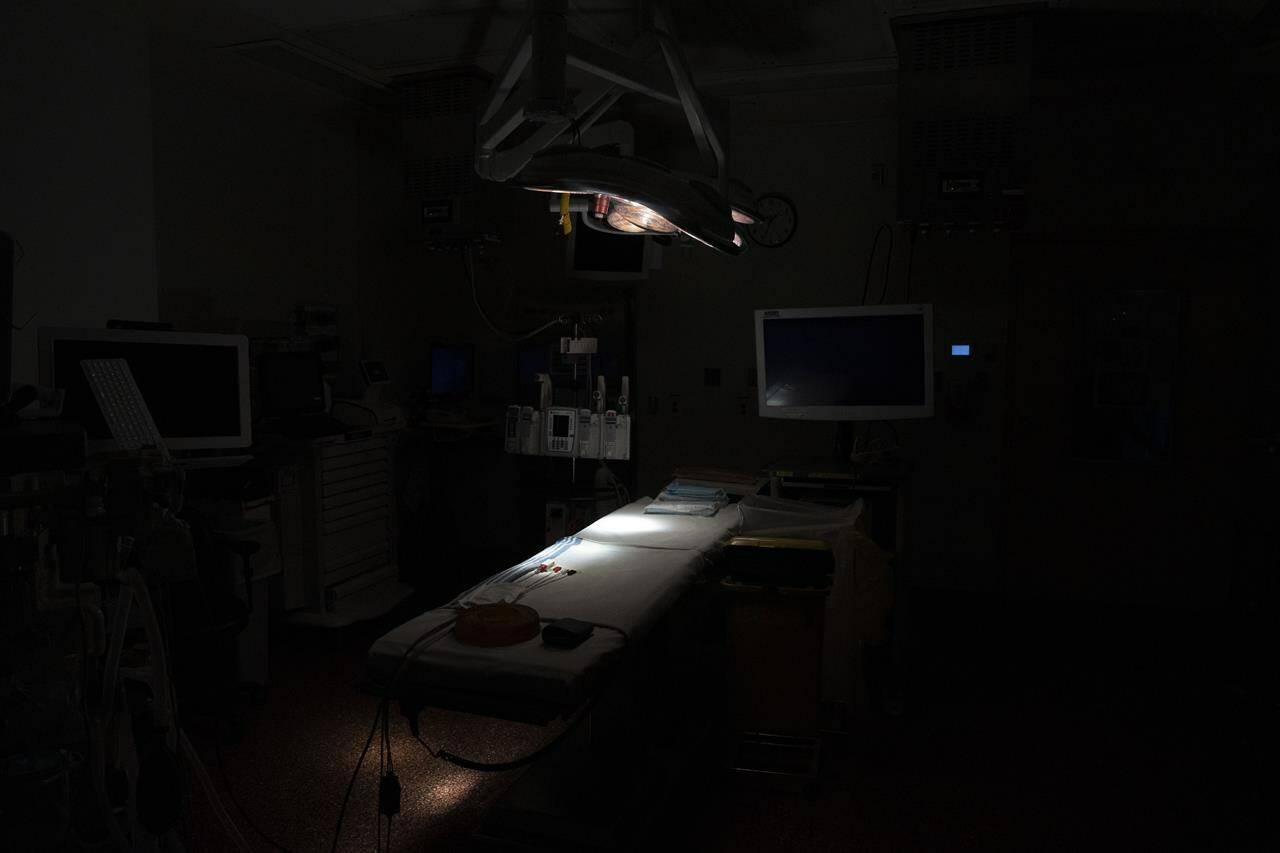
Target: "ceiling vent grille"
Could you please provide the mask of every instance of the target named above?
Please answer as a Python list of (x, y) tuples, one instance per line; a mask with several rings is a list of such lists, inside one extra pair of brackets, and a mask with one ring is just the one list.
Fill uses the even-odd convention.
[(484, 219), (483, 190), (474, 166), (478, 101), (489, 87), (489, 79), (474, 69), (463, 69), (447, 73), (397, 79), (395, 84), (399, 97), (401, 117), (401, 157), (406, 237), (438, 245), (454, 245), (482, 234), (494, 234), (494, 226)]
[(475, 111), (478, 98), (483, 94), (479, 91), (480, 83), (475, 77), (457, 76), (416, 81), (404, 85), (401, 90), (402, 114), (405, 118), (420, 119), (467, 114)]
[(993, 17), (943, 21), (913, 26), (909, 68), (913, 71), (947, 71), (1015, 64), (1018, 60), (1018, 46), (1019, 24), (1016, 17)]
[(921, 169), (963, 169), (1003, 167), (1013, 165), (1016, 154), (1017, 120), (1009, 116), (955, 118), (913, 121), (911, 126), (912, 160), (914, 167)]
[(404, 163), (405, 190), (410, 198), (428, 198), (469, 194), (474, 190), (475, 177), (470, 153), (456, 155), (409, 160)]

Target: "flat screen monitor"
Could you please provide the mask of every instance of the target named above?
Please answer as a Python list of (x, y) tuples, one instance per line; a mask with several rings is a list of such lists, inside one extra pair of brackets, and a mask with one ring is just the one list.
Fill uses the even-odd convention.
[(267, 352), (256, 357), (258, 413), (265, 417), (292, 417), (301, 415), (322, 413), (325, 409), (325, 394), (322, 363), (319, 354), (314, 352)]
[(932, 305), (917, 304), (801, 309), (772, 309), (755, 311), (759, 407), (761, 417), (825, 420), (873, 420), (929, 417), (933, 415)]
[(474, 391), (475, 373), (475, 351), (473, 346), (468, 344), (451, 345), (437, 344), (430, 348), (430, 395), (440, 398), (457, 398), (469, 396)]
[(170, 449), (186, 450), (248, 447), (252, 442), (249, 385), (248, 340), (241, 335), (44, 327), (38, 333), (40, 384), (65, 390), (62, 418), (84, 425), (91, 451), (114, 450), (115, 444), (81, 368), (81, 360), (91, 358), (122, 358), (127, 362), (160, 433)]
[(652, 240), (643, 236), (610, 234), (588, 225), (586, 221), (577, 221), (566, 242), (568, 272), (571, 277), (607, 281), (643, 280), (649, 277), (649, 271), (654, 265), (656, 248)]

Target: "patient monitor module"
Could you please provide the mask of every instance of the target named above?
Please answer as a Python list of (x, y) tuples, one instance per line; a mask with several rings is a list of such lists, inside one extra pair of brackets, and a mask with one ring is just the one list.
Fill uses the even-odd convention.
[(505, 419), (504, 444), (505, 452), (523, 455), (542, 455), (578, 459), (608, 459), (625, 460), (630, 458), (630, 415), (628, 411), (629, 377), (621, 377), (620, 393), (616, 400), (617, 408), (606, 408), (604, 379), (600, 376), (592, 400), (593, 409), (549, 405), (552, 395), (550, 375), (538, 374), (540, 406), (508, 406)]
[(544, 453), (551, 456), (573, 456), (577, 448), (576, 431), (579, 411), (575, 408), (553, 407), (547, 409), (544, 415), (545, 432)]

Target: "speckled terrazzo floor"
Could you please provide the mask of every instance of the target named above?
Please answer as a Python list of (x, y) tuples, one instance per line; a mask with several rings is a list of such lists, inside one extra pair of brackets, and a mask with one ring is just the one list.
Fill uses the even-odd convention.
[[(1276, 837), (1258, 780), (1276, 759), (1273, 697), (1250, 688), (1242, 692), (1213, 646), (1181, 636), (1177, 625), (1091, 619), (1093, 640), (1074, 631), (1075, 612), (1054, 623), (1029, 617), (1023, 625), (975, 628), (971, 610), (944, 605), (916, 640), (905, 716), (864, 720), (856, 736), (828, 743), (822, 792), (813, 800), (794, 793), (745, 789), (713, 775), (667, 791), (657, 849), (719, 851), (819, 851), (1276, 849), (1263, 839)], [(355, 692), (363, 652), (380, 626), (335, 637), (283, 636), (272, 649), (275, 682), (262, 706), (247, 715), (245, 737), (224, 749), (227, 772), (241, 802), (278, 841), (295, 853), (329, 850), (341, 796), (374, 714), (374, 700)], [(482, 850), (469, 836), (514, 777), (461, 770), (434, 760), (411, 739), (401, 718), (393, 716), (392, 735), (398, 774), (405, 784), (404, 813), (394, 824), (394, 850)], [(423, 726), (459, 752), (493, 759), (521, 754), (549, 736), (547, 729), (432, 710)], [(374, 850), (374, 754), (352, 799), (339, 850)], [(189, 848), (195, 852), (233, 850), (197, 793), (193, 798)], [(210, 738), (192, 734), (217, 779)], [(272, 850), (239, 821), (254, 850)], [(1012, 651), (1007, 639), (1012, 629), (1023, 639)]]
[[(362, 655), (374, 635), (366, 629), (337, 636), (280, 633), (272, 650), (273, 683), (260, 707), (247, 702), (243, 740), (222, 746), (225, 769), (238, 800), (260, 827), (290, 851), (329, 851), (343, 794), (376, 712), (376, 699), (359, 693)], [(508, 786), (516, 774), (470, 772), (434, 759), (413, 739), (402, 717), (393, 709), (390, 730), (397, 774), (404, 783), (403, 814), (393, 824), (394, 849), (460, 850), (488, 804)], [(485, 761), (518, 755), (547, 738), (549, 729), (432, 709), (423, 714), (422, 730)], [(366, 850), (375, 848), (375, 784), (378, 762), (376, 739), (363, 766), (343, 824), (341, 850)], [(227, 850), (228, 841), (196, 794), (193, 853)], [(221, 788), (210, 734), (196, 740)], [(237, 816), (242, 833), (255, 849), (273, 850)]]

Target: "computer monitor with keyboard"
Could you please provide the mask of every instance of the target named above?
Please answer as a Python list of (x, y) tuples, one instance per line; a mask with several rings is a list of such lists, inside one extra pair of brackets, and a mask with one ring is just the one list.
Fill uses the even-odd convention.
[(38, 332), (40, 384), (66, 391), (62, 417), (85, 426), (90, 451), (106, 451), (118, 449), (80, 363), (87, 359), (124, 359), (166, 445), (172, 450), (197, 451), (250, 447), (253, 439), (250, 407), (248, 343), (246, 336), (182, 332), (43, 327)]

